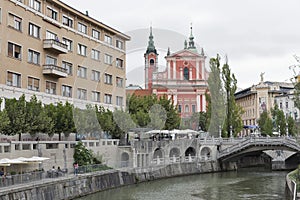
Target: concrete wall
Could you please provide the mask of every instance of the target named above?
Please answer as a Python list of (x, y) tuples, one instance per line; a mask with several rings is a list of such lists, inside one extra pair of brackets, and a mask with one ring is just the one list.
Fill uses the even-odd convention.
[(29, 184), (27, 186), (12, 188), (4, 188), (0, 193), (0, 200), (11, 200), (15, 199), (32, 200), (50, 200), (71, 199), (97, 192), (118, 187), (125, 185), (129, 185), (145, 181), (153, 180), (168, 177), (178, 176), (191, 174), (195, 174), (220, 171), (220, 170), (216, 162), (191, 163), (185, 163), (169, 165), (162, 167), (158, 167), (149, 169), (136, 169), (130, 172), (113, 170), (102, 172), (97, 172), (90, 174), (79, 175), (75, 177), (57, 180), (57, 181)]

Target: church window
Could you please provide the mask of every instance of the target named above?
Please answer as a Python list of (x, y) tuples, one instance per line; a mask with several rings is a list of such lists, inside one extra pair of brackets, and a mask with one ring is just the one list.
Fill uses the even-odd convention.
[(189, 69), (186, 67), (185, 66), (183, 73), (184, 73), (183, 76), (184, 74), (184, 78), (185, 80), (189, 80)]
[(154, 59), (150, 59), (150, 65), (154, 65)]
[(188, 113), (189, 111), (189, 106), (187, 105), (185, 105), (185, 112)]

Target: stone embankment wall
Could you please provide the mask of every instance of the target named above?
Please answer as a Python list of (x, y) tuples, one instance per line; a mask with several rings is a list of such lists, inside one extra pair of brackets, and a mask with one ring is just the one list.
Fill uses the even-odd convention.
[(0, 191), (0, 200), (11, 200), (15, 199), (30, 200), (47, 200), (74, 199), (74, 198), (105, 190), (127, 185), (153, 180), (170, 177), (186, 175), (203, 173), (221, 171), (217, 163), (213, 161), (208, 162), (194, 163), (181, 163), (164, 166), (159, 166), (149, 169), (135, 169), (131, 171), (125, 171), (113, 170), (102, 172), (95, 172), (95, 173), (79, 175), (75, 177), (67, 178), (49, 182), (29, 184), (25, 186), (19, 186), (7, 188), (2, 188)]

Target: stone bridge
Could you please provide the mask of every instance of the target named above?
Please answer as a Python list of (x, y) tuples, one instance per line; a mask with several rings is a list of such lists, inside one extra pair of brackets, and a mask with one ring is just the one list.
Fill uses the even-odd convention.
[(270, 150), (284, 150), (296, 152), (300, 152), (300, 146), (296, 141), (296, 140), (286, 137), (275, 137), (257, 138), (253, 137), (255, 138), (250, 138), (246, 140), (242, 141), (231, 146), (221, 150), (218, 154), (217, 159), (222, 161), (226, 161), (249, 154), (256, 152), (260, 152)]
[[(123, 147), (119, 147), (119, 153), (120, 157), (119, 159), (120, 167), (145, 167), (172, 164), (172, 163), (193, 162), (199, 163), (210, 161), (220, 163), (236, 162), (239, 158), (247, 157), (252, 154), (256, 154), (259, 155), (265, 153), (268, 157), (268, 159), (275, 160), (283, 157), (283, 162), (295, 152), (300, 152), (300, 146), (295, 139), (284, 137), (246, 138), (215, 138), (211, 138), (201, 139), (197, 138), (191, 139), (181, 139), (156, 141), (148, 140), (132, 141), (130, 146)], [(284, 150), (293, 153), (283, 153)], [(276, 152), (280, 150), (282, 152)]]

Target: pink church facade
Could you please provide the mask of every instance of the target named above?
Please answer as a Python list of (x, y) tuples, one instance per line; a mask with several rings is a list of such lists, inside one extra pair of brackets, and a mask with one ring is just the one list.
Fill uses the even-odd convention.
[(207, 103), (206, 101), (205, 94), (208, 90), (208, 86), (207, 81), (208, 77), (208, 73), (205, 67), (205, 63), (206, 57), (203, 50), (199, 53), (194, 43), (194, 38), (192, 34), (192, 27), (188, 43), (186, 40), (183, 49), (173, 53), (168, 50), (167, 56), (165, 56), (167, 65), (164, 71), (158, 71), (158, 54), (155, 48), (151, 28), (147, 50), (144, 55), (145, 61), (145, 89), (150, 90), (152, 94), (156, 94), (158, 97), (162, 96), (166, 96), (173, 101), (173, 102), (177, 107), (182, 119), (191, 117), (196, 112), (205, 112)]

